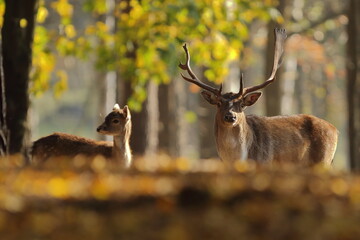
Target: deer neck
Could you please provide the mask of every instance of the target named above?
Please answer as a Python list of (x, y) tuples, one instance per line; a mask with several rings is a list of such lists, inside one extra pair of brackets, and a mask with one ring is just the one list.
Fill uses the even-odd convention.
[(236, 124), (229, 126), (225, 125), (221, 120), (219, 114), (217, 114), (215, 122), (215, 131), (217, 147), (218, 152), (221, 159), (226, 162), (231, 162), (237, 160), (246, 160), (248, 156), (248, 151), (252, 140), (251, 135), (251, 131), (246, 121), (246, 117), (244, 113), (239, 113), (238, 118)]
[(124, 131), (119, 135), (114, 136), (113, 140), (114, 142), (113, 152), (113, 156), (119, 161), (123, 162), (125, 167), (130, 167), (131, 163), (132, 157), (131, 151), (129, 143), (131, 132), (131, 123), (126, 123), (130, 125), (125, 127)]

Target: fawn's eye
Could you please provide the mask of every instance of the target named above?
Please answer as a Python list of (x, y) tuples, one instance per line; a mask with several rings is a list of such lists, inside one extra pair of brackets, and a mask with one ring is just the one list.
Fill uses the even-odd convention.
[(117, 124), (120, 122), (118, 119), (114, 119), (113, 121), (112, 119), (112, 123)]

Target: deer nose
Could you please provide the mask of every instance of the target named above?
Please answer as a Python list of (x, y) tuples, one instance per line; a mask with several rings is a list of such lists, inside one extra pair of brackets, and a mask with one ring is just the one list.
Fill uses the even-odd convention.
[(234, 115), (230, 114), (226, 114), (224, 117), (224, 119), (226, 122), (230, 122), (231, 123), (235, 122), (236, 118)]
[(97, 132), (101, 132), (99, 131), (103, 130), (103, 128), (104, 127), (100, 126), (97, 128)]

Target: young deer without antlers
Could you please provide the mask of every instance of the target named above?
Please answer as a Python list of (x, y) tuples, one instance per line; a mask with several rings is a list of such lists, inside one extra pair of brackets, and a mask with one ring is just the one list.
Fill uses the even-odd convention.
[(113, 144), (107, 142), (94, 140), (63, 133), (56, 133), (39, 139), (33, 143), (32, 152), (32, 161), (36, 164), (43, 162), (52, 157), (58, 157), (62, 156), (69, 157), (73, 157), (77, 155), (82, 155), (90, 157), (94, 157), (98, 155), (102, 155), (106, 158), (119, 162), (126, 167), (130, 167), (132, 158), (129, 143), (131, 132), (131, 116), (129, 108), (126, 105), (122, 110), (117, 103), (112, 110), (105, 118), (105, 121), (96, 130), (101, 134), (113, 136)]
[(244, 114), (245, 108), (252, 105), (258, 100), (262, 93), (256, 90), (264, 88), (275, 80), (275, 75), (281, 61), (286, 33), (284, 29), (275, 29), (275, 44), (273, 68), (270, 77), (264, 82), (258, 85), (246, 88), (243, 87), (243, 74), (240, 78), (240, 90), (236, 93), (229, 92), (222, 94), (222, 86), (218, 89), (205, 84), (199, 80), (190, 68), (190, 55), (185, 43), (183, 47), (186, 54), (186, 64), (179, 64), (180, 69), (188, 71), (190, 78), (181, 74), (183, 79), (196, 85), (203, 89), (201, 93), (204, 99), (212, 105), (216, 105), (217, 109), (214, 126), (217, 150), (220, 157), (225, 163), (230, 163), (236, 160), (240, 160), (251, 159), (258, 162), (292, 162), (296, 164), (307, 165), (313, 165), (318, 163), (331, 164), (337, 145), (338, 131), (334, 126), (327, 122), (314, 116), (304, 114), (288, 116), (263, 117)]

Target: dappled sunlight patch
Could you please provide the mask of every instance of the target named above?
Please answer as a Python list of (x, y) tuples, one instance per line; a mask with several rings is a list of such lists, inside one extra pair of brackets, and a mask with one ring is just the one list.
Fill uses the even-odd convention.
[(92, 169), (94, 169), (96, 171), (100, 171), (104, 170), (107, 164), (106, 159), (102, 156), (99, 155), (94, 158), (93, 159), (91, 165)]
[(348, 193), (348, 189), (349, 187), (347, 182), (342, 178), (336, 178), (332, 180), (331, 184), (331, 188), (332, 192), (340, 196), (343, 196), (347, 194)]
[(239, 172), (246, 172), (254, 170), (256, 166), (254, 162), (250, 161), (252, 162), (242, 161), (235, 161), (233, 165), (235, 169)]
[(62, 178), (58, 177), (53, 177), (49, 182), (47, 188), (48, 192), (52, 197), (59, 198), (64, 198), (68, 196), (69, 195), (68, 184), (66, 180)]
[(349, 194), (350, 201), (353, 205), (357, 206), (357, 209), (360, 210), (360, 178), (358, 178), (354, 180), (353, 184), (350, 185)]
[(197, 160), (184, 158), (182, 157), (176, 158), (172, 158), (164, 154), (159, 154), (161, 155), (149, 156), (135, 157), (132, 169), (142, 172), (181, 172), (185, 173), (190, 172), (221, 172), (225, 170), (224, 164), (218, 159), (208, 159), (199, 161)]
[(103, 181), (101, 179), (97, 179), (92, 183), (91, 190), (91, 195), (96, 199), (100, 200), (104, 200), (109, 198), (109, 194), (111, 191), (110, 192), (111, 185), (107, 184)]
[(4, 157), (0, 157), (0, 169), (2, 168), (6, 169), (11, 168), (17, 168), (25, 165), (26, 161), (26, 159), (22, 156), (24, 155), (19, 154), (15, 154), (13, 155), (12, 155)]
[(0, 206), (1, 206), (6, 210), (14, 213), (22, 211), (24, 207), (25, 202), (23, 198), (16, 194), (8, 193), (4, 195), (3, 195), (0, 201)]
[(269, 175), (267, 174), (262, 173), (255, 176), (254, 177), (252, 181), (252, 185), (253, 189), (257, 190), (258, 191), (263, 191), (270, 187), (271, 179)]

